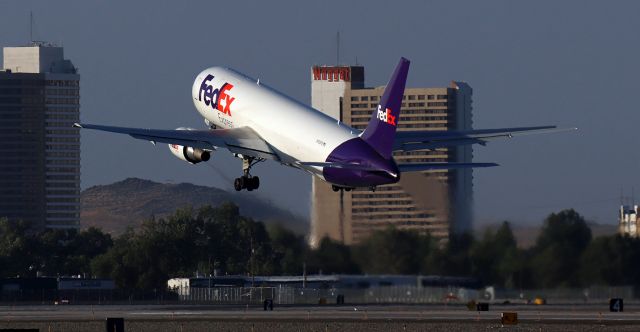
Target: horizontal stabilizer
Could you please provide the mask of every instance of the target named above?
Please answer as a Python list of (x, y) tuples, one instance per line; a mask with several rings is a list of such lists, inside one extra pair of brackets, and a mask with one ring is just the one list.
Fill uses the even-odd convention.
[(466, 168), (474, 168), (489, 167), (500, 166), (495, 163), (414, 163), (412, 164), (405, 164), (397, 165), (401, 173), (406, 172), (413, 172), (435, 170), (457, 169)]
[(386, 172), (385, 170), (364, 165), (348, 163), (332, 162), (298, 162), (298, 164), (302, 166), (319, 167), (334, 168), (354, 170), (363, 171), (381, 171)]

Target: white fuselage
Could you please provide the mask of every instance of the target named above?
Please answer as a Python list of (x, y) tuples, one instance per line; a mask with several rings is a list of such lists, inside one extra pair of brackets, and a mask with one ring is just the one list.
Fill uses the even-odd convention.
[[(212, 67), (203, 71), (196, 77), (192, 90), (192, 95), (195, 107), (200, 114), (219, 129), (247, 127), (252, 129), (275, 150), (282, 163), (294, 165), (295, 161), (316, 162), (324, 162), (332, 151), (341, 144), (357, 136), (360, 132), (261, 83), (254, 79), (229, 69), (220, 67)], [(318, 167), (302, 167), (321, 177), (322, 169)]]

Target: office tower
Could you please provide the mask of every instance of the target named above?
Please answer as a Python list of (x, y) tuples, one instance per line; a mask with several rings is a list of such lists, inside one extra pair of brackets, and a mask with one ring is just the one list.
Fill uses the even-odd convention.
[(74, 122), (79, 122), (79, 75), (70, 60), (64, 59), (63, 48), (38, 42), (25, 47), (4, 47), (3, 52), (3, 68), (0, 72), (0, 136), (3, 143), (0, 147), (0, 218), (6, 217), (10, 220), (22, 220), (30, 222), (35, 231), (50, 228), (78, 228), (80, 212), (80, 131), (72, 126)]

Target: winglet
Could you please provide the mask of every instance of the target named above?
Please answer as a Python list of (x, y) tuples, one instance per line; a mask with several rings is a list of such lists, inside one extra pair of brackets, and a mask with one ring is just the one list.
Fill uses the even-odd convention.
[(396, 130), (400, 116), (400, 109), (404, 92), (410, 61), (405, 58), (401, 58), (394, 71), (384, 91), (383, 95), (377, 108), (373, 113), (369, 122), (361, 137), (366, 142), (371, 146), (382, 156), (387, 159), (391, 158), (395, 137)]
[(83, 128), (81, 124), (79, 123), (74, 123), (73, 126), (75, 128)]

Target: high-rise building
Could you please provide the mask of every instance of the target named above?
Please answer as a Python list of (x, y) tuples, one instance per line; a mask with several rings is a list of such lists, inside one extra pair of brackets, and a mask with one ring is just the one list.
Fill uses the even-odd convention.
[(80, 212), (80, 137), (78, 128), (72, 128), (73, 122), (79, 122), (79, 76), (71, 61), (64, 59), (63, 48), (43, 43), (34, 43), (27, 47), (4, 47), (3, 52), (3, 68), (0, 72), (0, 148), (0, 218), (6, 217), (10, 220), (22, 220), (30, 222), (34, 229), (39, 230), (46, 228), (78, 228)]
[[(377, 230), (386, 228), (390, 225), (400, 229), (413, 229), (440, 239), (447, 239), (450, 233), (470, 230), (472, 221), (472, 169), (423, 172), (425, 176), (419, 176), (417, 181), (425, 181), (413, 187), (422, 187), (422, 191), (410, 190), (402, 183), (380, 186), (374, 193), (368, 189), (334, 192), (329, 184), (314, 177), (312, 185), (312, 233), (309, 240), (316, 245), (324, 236), (348, 244), (358, 243)], [(364, 87), (364, 68), (360, 66), (314, 66), (311, 71), (311, 99), (313, 107), (359, 130), (364, 130), (384, 91), (384, 87), (368, 88)], [(437, 88), (406, 88), (397, 131), (449, 130), (467, 130), (472, 128), (472, 88), (464, 82), (451, 82), (450, 86)], [(469, 145), (451, 148), (394, 153), (394, 158), (400, 163), (451, 162), (472, 162), (472, 150)], [(440, 190), (442, 195), (435, 206), (421, 203), (434, 199), (429, 191)], [(427, 185), (436, 182), (436, 187)]]
[(626, 205), (621, 205), (619, 212), (619, 234), (624, 236), (625, 235), (632, 237), (640, 237), (640, 229), (639, 206), (637, 205), (630, 206)]

